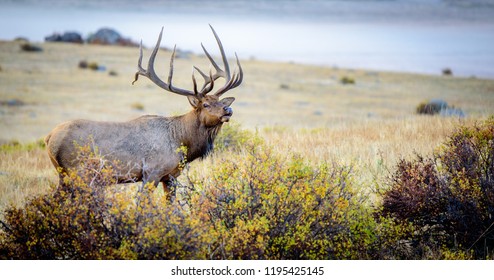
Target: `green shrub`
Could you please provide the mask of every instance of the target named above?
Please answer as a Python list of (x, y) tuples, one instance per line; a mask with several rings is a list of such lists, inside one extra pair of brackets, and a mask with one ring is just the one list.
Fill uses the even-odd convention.
[(432, 102), (428, 101), (426, 102), (421, 102), (416, 108), (416, 113), (419, 114), (433, 115), (438, 114), (440, 113), (442, 109), (444, 109), (448, 108), (448, 104), (442, 101), (436, 102)]
[(494, 117), (481, 124), (470, 127), (461, 127), (449, 137), (447, 141), (433, 158), (425, 159), (421, 157), (411, 161), (402, 160), (392, 178), (390, 189), (384, 194), (382, 214), (392, 216), (402, 221), (410, 222), (419, 227), (419, 241), (422, 249), (462, 250), (467, 253), (472, 249), (474, 258), (493, 258), (492, 251), (488, 251), (494, 244)]
[(130, 105), (132, 109), (139, 111), (144, 111), (145, 107), (144, 104), (143, 104), (140, 102), (135, 102)]
[(253, 133), (247, 130), (242, 129), (239, 123), (235, 122), (230, 122), (224, 125), (220, 131), (214, 142), (216, 152), (217, 151), (223, 151), (228, 150), (231, 152), (239, 152), (248, 141), (255, 137)]
[(351, 84), (355, 84), (355, 79), (351, 77), (345, 76), (343, 76), (340, 80), (341, 83), (345, 85)]
[(45, 143), (43, 139), (40, 139), (36, 141), (23, 144), (17, 140), (13, 140), (7, 143), (0, 145), (0, 151), (3, 152), (24, 151), (30, 151), (41, 148), (41, 149), (45, 148)]

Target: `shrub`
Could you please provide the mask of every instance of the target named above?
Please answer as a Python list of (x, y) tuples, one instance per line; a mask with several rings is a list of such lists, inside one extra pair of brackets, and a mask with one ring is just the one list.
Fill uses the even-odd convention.
[(352, 187), (351, 169), (323, 163), (313, 168), (299, 156), (278, 154), (258, 137), (254, 135), (242, 144), (236, 155), (230, 155), (230, 147), (216, 158), (209, 174), (188, 174), (188, 186), (181, 186), (173, 203), (149, 185), (135, 192), (125, 187), (107, 186), (115, 183), (114, 170), (118, 168), (118, 163), (111, 163), (100, 157), (88, 147), (78, 149), (83, 163), (79, 168), (64, 175), (64, 185), (53, 188), (50, 193), (34, 197), (22, 208), (10, 207), (5, 211), (0, 227), (0, 258), (7, 259), (239, 259), (337, 259), (394, 258), (407, 251), (399, 248), (409, 228), (385, 218), (373, 219), (372, 213)]
[(449, 106), (444, 100), (437, 99), (425, 102), (421, 102), (416, 108), (416, 113), (419, 114), (434, 115), (439, 114), (442, 116), (447, 116), (465, 117), (465, 113), (459, 108), (453, 106)]
[(100, 67), (98, 63), (96, 62), (90, 62), (89, 64), (88, 62), (87, 68), (88, 68), (95, 71), (100, 69)]
[(179, 215), (180, 206), (169, 202), (161, 196), (153, 194), (149, 186), (145, 187), (135, 195), (114, 187), (106, 189), (107, 186), (115, 183), (114, 171), (115, 163), (109, 164), (102, 158), (91, 152), (89, 147), (82, 147), (79, 152), (84, 159), (82, 166), (64, 175), (64, 184), (53, 188), (51, 193), (32, 198), (23, 208), (11, 207), (6, 210), (0, 225), (0, 259), (133, 259), (138, 258), (151, 259), (156, 258), (179, 259), (188, 258), (195, 255), (193, 248), (199, 248), (196, 244), (201, 230), (190, 216)]
[(384, 195), (382, 213), (396, 218), (402, 221), (412, 222), (419, 227), (419, 240), (425, 248), (439, 248), (443, 247), (447, 250), (473, 250), (474, 257), (479, 258), (493, 257), (486, 251), (494, 245), (494, 117), (481, 124), (470, 127), (461, 127), (452, 134), (440, 150), (433, 158), (425, 159), (421, 157), (411, 161), (402, 160), (398, 165), (397, 171), (392, 177), (390, 189)]
[(144, 111), (145, 107), (144, 104), (143, 104), (139, 102), (135, 102), (130, 105), (132, 109), (139, 111)]
[(78, 68), (83, 69), (87, 69), (88, 67), (88, 62), (85, 60), (81, 60), (80, 62), (79, 60), (78, 67)]
[(452, 76), (453, 74), (453, 70), (452, 72), (451, 68), (445, 68), (441, 70), (443, 71), (442, 72), (443, 76)]
[[(304, 162), (302, 158), (295, 155), (280, 155), (258, 138), (246, 143), (241, 159), (229, 157), (220, 159), (221, 163), (213, 166), (210, 174), (197, 177), (190, 184), (196, 192), (187, 200), (193, 216), (204, 215), (204, 225), (209, 225), (207, 258), (216, 259), (349, 259), (390, 258), (390, 252), (396, 253), (396, 242), (402, 238), (407, 230), (406, 226), (393, 224), (390, 220), (386, 226), (373, 219), (370, 211), (362, 202), (362, 198), (352, 189), (351, 169), (335, 165), (323, 164), (313, 167)], [(395, 232), (391, 238), (384, 237), (391, 232)]]
[(249, 131), (242, 129), (239, 123), (234, 122), (230, 122), (224, 125), (220, 131), (214, 142), (215, 150), (219, 151), (223, 151), (228, 150), (231, 152), (239, 152), (246, 143), (254, 137), (254, 134)]
[(33, 45), (28, 42), (20, 45), (21, 50), (28, 52), (41, 52), (44, 50), (40, 47), (35, 45)]
[(3, 152), (24, 151), (31, 151), (40, 148), (44, 148), (45, 144), (44, 139), (38, 139), (37, 141), (23, 144), (21, 143), (17, 140), (13, 140), (7, 143), (3, 144), (0, 145), (0, 151)]
[[(170, 201), (152, 186), (143, 186), (136, 192), (133, 186), (114, 186), (118, 163), (105, 160), (87, 146), (78, 149), (82, 164), (78, 169), (64, 174), (64, 185), (51, 188), (51, 192), (31, 198), (23, 207), (9, 207), (4, 211), (0, 225), (0, 259), (396, 259), (432, 258), (439, 259), (493, 258), (491, 249), (494, 243), (494, 117), (471, 127), (460, 126), (431, 158), (417, 155), (413, 160), (401, 160), (389, 182), (389, 189), (384, 193), (382, 207), (375, 212), (353, 180), (354, 172), (351, 168), (332, 163), (310, 164), (298, 155), (280, 153), (256, 135), (242, 130), (236, 124), (225, 126), (217, 140), (218, 154), (212, 158), (210, 168), (202, 173), (194, 173), (185, 168), (186, 182), (177, 185), (176, 199)], [(28, 149), (21, 144), (3, 145), (1, 150)]]
[(434, 100), (430, 101), (422, 102), (417, 106), (416, 110), (416, 114), (424, 114), (433, 115), (438, 114), (444, 109), (448, 108), (448, 104), (445, 101), (441, 100)]
[(350, 84), (355, 84), (355, 79), (351, 77), (345, 76), (343, 76), (340, 80), (341, 83), (345, 85)]

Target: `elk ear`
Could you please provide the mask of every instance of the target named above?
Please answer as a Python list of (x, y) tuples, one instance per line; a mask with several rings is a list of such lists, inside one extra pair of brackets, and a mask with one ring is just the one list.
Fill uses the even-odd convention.
[(199, 105), (200, 101), (197, 97), (193, 96), (187, 96), (188, 99), (191, 106), (195, 108), (197, 108)]
[(231, 105), (235, 100), (235, 98), (233, 97), (229, 97), (225, 98), (219, 101), (226, 107), (227, 107)]

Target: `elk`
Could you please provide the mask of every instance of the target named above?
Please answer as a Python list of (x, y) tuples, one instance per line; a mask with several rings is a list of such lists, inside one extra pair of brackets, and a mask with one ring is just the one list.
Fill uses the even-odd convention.
[[(139, 76), (146, 77), (159, 87), (166, 91), (187, 97), (192, 109), (189, 113), (183, 115), (168, 117), (152, 115), (147, 115), (125, 122), (105, 122), (86, 120), (76, 120), (63, 123), (55, 127), (45, 139), (50, 160), (60, 173), (60, 184), (63, 184), (62, 173), (75, 168), (80, 164), (75, 149), (75, 145), (90, 145), (97, 148), (98, 152), (109, 162), (119, 162), (117, 177), (117, 183), (136, 182), (142, 181), (142, 186), (149, 182), (157, 186), (161, 182), (166, 193), (169, 194), (169, 183), (180, 174), (180, 163), (184, 156), (190, 162), (198, 158), (205, 156), (212, 151), (214, 141), (223, 124), (229, 121), (232, 116), (233, 112), (230, 106), (234, 101), (234, 97), (219, 98), (226, 92), (240, 85), (243, 79), (243, 72), (237, 54), (235, 53), (237, 69), (231, 73), (227, 58), (222, 44), (216, 32), (210, 24), (210, 26), (220, 51), (224, 69), (221, 69), (201, 42), (202, 49), (213, 66), (207, 75), (194, 65), (192, 75), (192, 90), (175, 87), (172, 82), (176, 45), (170, 59), (169, 73), (167, 82), (160, 79), (154, 69), (154, 62), (160, 46), (163, 31), (162, 27), (155, 47), (150, 56), (146, 70), (142, 66), (143, 53), (141, 40), (138, 68), (132, 85), (137, 81)], [(225, 84), (213, 94), (209, 94), (215, 86), (215, 81), (220, 78), (225, 79)], [(195, 76), (195, 70), (205, 79), (203, 85), (199, 90)], [(178, 151), (182, 146), (186, 146), (186, 155), (181, 155)], [(216, 69), (213, 74), (212, 68)]]

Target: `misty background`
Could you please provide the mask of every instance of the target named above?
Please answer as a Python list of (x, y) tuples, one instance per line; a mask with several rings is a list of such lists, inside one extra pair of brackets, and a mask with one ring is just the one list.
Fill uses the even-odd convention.
[(215, 50), (214, 39), (207, 24), (213, 25), (224, 43), (227, 53), (237, 52), (240, 58), (293, 62), (345, 68), (408, 72), (440, 75), (443, 68), (451, 68), (455, 76), (489, 78), (494, 80), (494, 1), (480, 0), (364, 0), (356, 1), (316, 0), (283, 0), (279, 1), (251, 0), (222, 1), (218, 0), (168, 0), (164, 1), (152, 0), (97, 0), (0, 0), (0, 40), (12, 40), (21, 36), (35, 42), (42, 42), (46, 36), (75, 30), (85, 37), (103, 27), (113, 28), (126, 37), (138, 42), (142, 39), (145, 46), (152, 47), (155, 43), (161, 27), (165, 28), (162, 46), (171, 47), (176, 44), (179, 49), (202, 53), (200, 42), (210, 49)]

